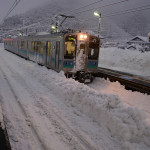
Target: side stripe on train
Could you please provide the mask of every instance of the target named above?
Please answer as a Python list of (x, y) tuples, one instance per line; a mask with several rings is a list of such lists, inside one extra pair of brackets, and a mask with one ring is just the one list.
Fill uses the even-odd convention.
[(97, 68), (98, 66), (98, 62), (96, 61), (88, 61), (87, 66), (87, 68)]
[(63, 63), (63, 67), (66, 68), (73, 68), (74, 66), (74, 62), (72, 61), (64, 61)]

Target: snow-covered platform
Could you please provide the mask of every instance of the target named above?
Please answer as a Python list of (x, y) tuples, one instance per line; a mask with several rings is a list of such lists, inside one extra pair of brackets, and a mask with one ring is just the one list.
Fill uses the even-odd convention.
[[(0, 52), (0, 94), (3, 98), (1, 101), (3, 108), (3, 113), (5, 117), (10, 142), (13, 150), (24, 150), (28, 149), (33, 150), (47, 150), (51, 149), (56, 150), (68, 150), (72, 149), (85, 150), (145, 150), (150, 150), (150, 122), (148, 122), (150, 118), (149, 108), (150, 102), (150, 96), (142, 94), (138, 92), (127, 91), (126, 89), (117, 82), (113, 83), (104, 79), (96, 78), (94, 82), (88, 85), (81, 84), (72, 79), (66, 79), (63, 72), (57, 73), (51, 70), (21, 58), (11, 53), (4, 50), (1, 45)], [(144, 103), (142, 109), (140, 103)]]
[(3, 116), (1, 105), (0, 106), (0, 149), (5, 150), (11, 150), (11, 149), (8, 136), (7, 133), (4, 121)]

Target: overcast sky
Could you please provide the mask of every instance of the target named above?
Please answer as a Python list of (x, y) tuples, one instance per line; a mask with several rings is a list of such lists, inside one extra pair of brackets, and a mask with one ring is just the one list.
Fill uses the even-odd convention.
[[(48, 1), (51, 1), (49, 0), (21, 0), (20, 2), (11, 14), (11, 15), (24, 13), (25, 12), (32, 8), (37, 7), (37, 6), (42, 4)], [(0, 0), (0, 21), (4, 18), (8, 11), (11, 7), (15, 1), (16, 0)]]
[[(43, 4), (48, 1), (53, 1), (51, 0), (21, 0), (19, 4), (17, 6), (13, 11), (10, 16), (16, 14), (21, 14), (27, 11), (32, 8), (36, 7)], [(100, 11), (107, 10), (106, 15), (108, 11), (109, 12), (111, 13), (119, 10), (120, 11), (124, 9), (137, 7), (138, 6), (146, 5), (150, 5), (150, 0), (128, 0), (128, 1), (122, 4), (114, 6), (115, 7), (106, 7), (108, 8), (97, 10)], [(15, 1), (16, 0), (0, 0), (0, 23), (8, 11), (9, 9)], [(80, 6), (85, 5), (99, 0), (68, 0), (68, 6), (69, 5), (70, 5), (69, 3), (73, 3), (73, 6), (82, 7)], [(120, 1), (122, 0), (102, 0), (104, 1), (100, 4), (106, 3), (105, 2), (109, 4), (115, 2)], [(146, 16), (150, 16), (150, 9), (146, 11), (144, 11), (144, 12)], [(52, 0), (54, 1), (63, 2), (63, 0)], [(77, 5), (76, 4), (76, 3), (80, 3), (79, 6)], [(97, 5), (98, 4), (94, 5), (97, 6)]]

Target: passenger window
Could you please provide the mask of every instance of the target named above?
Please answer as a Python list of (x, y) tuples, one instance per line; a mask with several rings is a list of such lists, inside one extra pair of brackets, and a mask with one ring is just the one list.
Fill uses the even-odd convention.
[(32, 42), (32, 49), (31, 49), (34, 53), (34, 45), (35, 45), (33, 41)]
[(25, 41), (21, 41), (21, 49), (25, 49)]

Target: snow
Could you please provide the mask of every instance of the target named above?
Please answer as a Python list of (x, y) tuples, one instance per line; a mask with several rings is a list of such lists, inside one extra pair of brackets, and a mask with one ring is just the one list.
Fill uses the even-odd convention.
[[(25, 60), (15, 55), (3, 50), (3, 45), (1, 45), (0, 52), (0, 94), (1, 98), (0, 99), (8, 132), (12, 147), (16, 150), (21, 149), (29, 149), (33, 150), (42, 149), (52, 149), (56, 150), (60, 149), (64, 150), (75, 149), (92, 149), (111, 150), (150, 150), (150, 116), (149, 112), (150, 96), (142, 94), (137, 92), (127, 91), (118, 82), (112, 83), (103, 79), (96, 79), (92, 84), (86, 85), (79, 83), (72, 79), (66, 79), (63, 72), (57, 73), (49, 69), (40, 66), (35, 63)], [(109, 56), (101, 50), (101, 53), (106, 59), (111, 58), (109, 61), (113, 60), (114, 57), (117, 62), (117, 57), (124, 55), (121, 53), (111, 57), (112, 51), (110, 48)], [(105, 59), (106, 64), (113, 64), (112, 62), (108, 63)], [(10, 90), (10, 84), (13, 91)], [(88, 146), (82, 142), (88, 143)], [(103, 58), (99, 59), (104, 62)], [(128, 63), (132, 63), (129, 60)]]
[(150, 51), (143, 53), (142, 53), (139, 51), (123, 50), (116, 47), (112, 47), (114, 48), (102, 48), (100, 49), (99, 60), (99, 67), (108, 68), (114, 70), (116, 70), (126, 72), (137, 75), (145, 77), (145, 78), (150, 79)]

